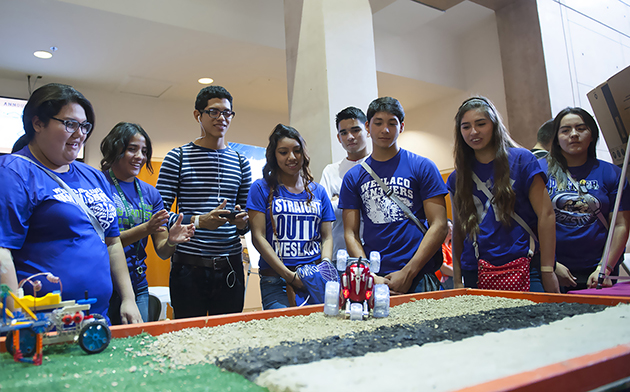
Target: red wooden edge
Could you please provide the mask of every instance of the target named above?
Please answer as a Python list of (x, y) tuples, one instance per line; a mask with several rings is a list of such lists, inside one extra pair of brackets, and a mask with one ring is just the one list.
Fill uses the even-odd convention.
[(588, 391), (630, 376), (630, 344), (624, 344), (609, 349), (560, 362), (533, 370), (502, 378), (462, 389), (457, 392), (488, 392), (497, 391), (528, 392), (551, 391)]

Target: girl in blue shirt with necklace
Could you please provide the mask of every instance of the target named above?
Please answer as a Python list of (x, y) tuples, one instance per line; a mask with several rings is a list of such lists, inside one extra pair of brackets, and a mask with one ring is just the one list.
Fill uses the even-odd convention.
[[(151, 161), (152, 151), (151, 140), (142, 127), (137, 124), (121, 122), (114, 127), (101, 143), (102, 158), (101, 167), (112, 187), (112, 192), (117, 212), (121, 240), (124, 248), (131, 280), (136, 297), (136, 301), (144, 322), (148, 321), (148, 284), (146, 276), (146, 247), (149, 235), (151, 235), (156, 253), (163, 259), (169, 258), (174, 252), (178, 243), (187, 242), (194, 234), (194, 224), (181, 225), (183, 214), (179, 217), (176, 223), (171, 229), (167, 231), (168, 212), (164, 209), (162, 199), (156, 188), (136, 177), (146, 163), (149, 172), (153, 172)], [(113, 306), (121, 300), (118, 294), (115, 290), (111, 298), (109, 316), (113, 324), (120, 324), (119, 306)]]

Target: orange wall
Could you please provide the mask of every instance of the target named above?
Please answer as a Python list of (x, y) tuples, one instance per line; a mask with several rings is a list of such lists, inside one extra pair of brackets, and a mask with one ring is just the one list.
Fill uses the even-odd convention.
[[(450, 196), (447, 194), (445, 198), (446, 204), (447, 217), (450, 219), (452, 219), (452, 215), (451, 204)], [(449, 175), (453, 172), (452, 171), (450, 172), (441, 174), (444, 181), (446, 183), (447, 180)]]
[[(162, 260), (155, 252), (152, 241), (152, 238), (149, 236), (146, 249), (147, 257), (146, 261), (147, 267), (147, 278), (149, 286), (169, 286), (170, 259)], [(147, 170), (145, 165), (138, 176), (138, 178), (154, 186), (156, 185), (159, 172), (161, 165), (161, 161), (152, 161), (154, 171), (153, 175)]]

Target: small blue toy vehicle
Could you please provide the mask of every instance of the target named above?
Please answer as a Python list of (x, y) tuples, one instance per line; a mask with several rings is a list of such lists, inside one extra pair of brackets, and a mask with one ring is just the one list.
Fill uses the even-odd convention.
[[(81, 348), (89, 354), (102, 352), (109, 344), (111, 340), (111, 332), (104, 318), (98, 314), (89, 314), (89, 308), (97, 300), (93, 299), (61, 301), (61, 291), (49, 293), (42, 297), (16, 295), (10, 291), (7, 285), (0, 285), (0, 333), (7, 333), (5, 345), (7, 350), (13, 357), (15, 361), (31, 363), (35, 365), (41, 365), (42, 359), (43, 345), (78, 341)], [(39, 275), (45, 275), (48, 280), (61, 286), (60, 279), (49, 273), (35, 274), (21, 282), (19, 288), (26, 282), (32, 283), (35, 295), (41, 286), (41, 282), (31, 280)], [(9, 296), (14, 300), (15, 311), (11, 312), (7, 307), (7, 300)]]

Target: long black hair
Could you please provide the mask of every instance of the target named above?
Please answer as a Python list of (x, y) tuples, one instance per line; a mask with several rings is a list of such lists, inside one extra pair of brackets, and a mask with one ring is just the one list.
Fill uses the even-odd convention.
[(510, 182), (510, 173), (508, 157), (508, 152), (510, 148), (515, 146), (498, 112), (490, 100), (480, 96), (476, 96), (468, 99), (462, 103), (455, 118), (455, 145), (454, 149), (455, 165), (457, 172), (454, 202), (457, 214), (457, 223), (464, 233), (468, 235), (478, 232), (479, 228), (478, 218), (472, 195), (473, 189), (472, 171), (475, 161), (474, 151), (466, 142), (461, 133), (461, 125), (463, 116), (469, 111), (476, 110), (484, 114), (493, 123), (493, 130), (491, 144), (495, 151), (494, 166), (494, 176), (493, 199), (496, 207), (495, 212), (498, 219), (506, 226), (511, 226), (511, 214), (513, 213), (516, 196)]
[(153, 170), (151, 162), (152, 152), (152, 146), (150, 138), (146, 131), (138, 124), (124, 122), (118, 122), (109, 133), (102, 141), (100, 147), (103, 158), (100, 162), (101, 166), (101, 170), (106, 171), (115, 163), (122, 158), (129, 145), (130, 141), (136, 134), (140, 134), (145, 138), (146, 146), (146, 166), (150, 173), (153, 174)]
[[(77, 103), (84, 109), (87, 119), (94, 127), (95, 121), (95, 117), (94, 110), (91, 104), (82, 94), (72, 87), (68, 85), (56, 83), (49, 83), (35, 90), (32, 94), (24, 108), (22, 119), (25, 133), (13, 146), (12, 152), (19, 151), (31, 142), (36, 133), (32, 123), (35, 116), (46, 125), (47, 125), (51, 118), (57, 115), (65, 105), (72, 103)], [(85, 142), (92, 135), (91, 131), (86, 137)]]

